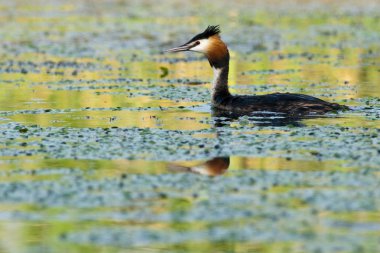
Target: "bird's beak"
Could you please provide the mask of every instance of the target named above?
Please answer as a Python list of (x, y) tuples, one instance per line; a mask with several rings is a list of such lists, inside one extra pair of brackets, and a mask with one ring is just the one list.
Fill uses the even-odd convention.
[(166, 53), (178, 52), (187, 51), (193, 47), (193, 45), (191, 44), (184, 44), (184, 45), (177, 47), (169, 49), (164, 51)]

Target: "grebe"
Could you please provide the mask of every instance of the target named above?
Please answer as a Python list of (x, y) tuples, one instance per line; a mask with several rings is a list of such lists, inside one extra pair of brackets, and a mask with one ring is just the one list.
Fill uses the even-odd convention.
[(283, 113), (289, 116), (299, 116), (311, 114), (322, 114), (333, 111), (342, 110), (348, 110), (347, 106), (331, 103), (308, 95), (289, 93), (276, 93), (264, 95), (231, 95), (228, 88), (228, 83), (229, 61), (230, 57), (228, 49), (226, 45), (221, 39), (219, 26), (208, 26), (206, 30), (192, 38), (191, 40), (181, 46), (166, 50), (166, 52), (174, 52), (191, 51), (203, 53), (207, 58), (214, 71), (214, 79), (212, 85), (212, 92), (211, 102), (214, 109), (222, 110), (236, 113), (247, 114), (251, 112), (266, 111)]

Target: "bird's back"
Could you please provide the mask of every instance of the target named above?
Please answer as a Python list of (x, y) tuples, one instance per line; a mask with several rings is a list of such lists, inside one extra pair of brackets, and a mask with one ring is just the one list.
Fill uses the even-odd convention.
[(239, 112), (247, 112), (245, 113), (261, 111), (276, 112), (284, 113), (288, 115), (293, 115), (322, 114), (339, 110), (345, 110), (349, 108), (336, 103), (332, 103), (310, 96), (301, 94), (289, 93), (273, 93), (273, 94), (249, 96), (241, 96), (241, 95), (222, 98), (215, 101), (214, 107), (225, 110), (229, 110)]

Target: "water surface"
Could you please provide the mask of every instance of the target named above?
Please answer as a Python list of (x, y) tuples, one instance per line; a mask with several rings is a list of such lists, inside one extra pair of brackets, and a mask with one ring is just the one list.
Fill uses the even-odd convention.
[[(0, 4), (1, 39), (0, 50), (0, 169), (0, 252), (183, 252), (375, 252), (379, 250), (380, 220), (379, 214), (380, 114), (380, 16), (378, 2), (367, 1), (361, 5), (349, 1), (329, 3), (280, 3), (271, 0), (267, 4), (244, 1), (221, 1), (209, 3), (206, 9), (201, 2), (188, 2), (185, 9), (182, 2), (173, 0), (158, 4), (150, 1), (127, 2), (119, 1), (64, 1), (36, 2), (18, 1)], [(223, 38), (229, 45), (231, 54), (230, 85), (232, 93), (249, 94), (264, 94), (272, 92), (295, 92), (316, 96), (329, 101), (350, 105), (352, 111), (295, 121), (251, 115), (234, 119), (215, 117), (210, 109), (209, 92), (212, 71), (205, 59), (199, 54), (161, 54), (162, 50), (181, 44), (210, 24), (221, 24)]]

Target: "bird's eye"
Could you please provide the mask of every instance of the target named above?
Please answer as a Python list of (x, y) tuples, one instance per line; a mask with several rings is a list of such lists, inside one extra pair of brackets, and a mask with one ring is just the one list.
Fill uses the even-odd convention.
[(195, 44), (195, 45), (199, 45), (200, 43), (200, 41), (196, 41)]

